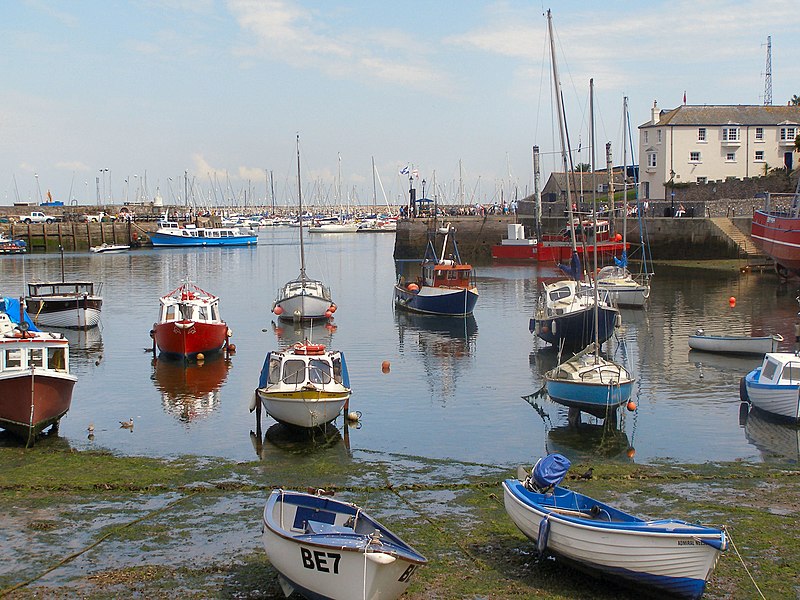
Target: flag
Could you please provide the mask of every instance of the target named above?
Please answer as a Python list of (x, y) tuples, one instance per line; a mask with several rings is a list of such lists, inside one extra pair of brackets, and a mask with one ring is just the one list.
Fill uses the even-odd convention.
[(406, 166), (401, 169), (399, 173), (401, 175), (407, 175), (409, 174), (409, 170), (408, 166)]
[(686, 104), (687, 100), (686, 93), (686, 91), (684, 91), (683, 100), (683, 104)]
[(418, 179), (419, 177), (419, 173), (417, 169), (414, 169), (412, 172), (412, 176)]

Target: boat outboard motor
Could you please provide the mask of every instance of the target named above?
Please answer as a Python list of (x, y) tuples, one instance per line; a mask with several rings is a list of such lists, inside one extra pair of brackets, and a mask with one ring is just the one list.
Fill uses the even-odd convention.
[(571, 465), (569, 459), (561, 454), (554, 453), (539, 459), (524, 482), (525, 487), (530, 490), (540, 493), (546, 493), (559, 484), (565, 477)]

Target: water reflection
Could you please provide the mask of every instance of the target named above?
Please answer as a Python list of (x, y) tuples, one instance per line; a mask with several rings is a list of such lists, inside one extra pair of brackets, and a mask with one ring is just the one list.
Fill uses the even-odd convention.
[(622, 423), (616, 425), (610, 422), (601, 424), (580, 422), (575, 425), (565, 425), (549, 429), (547, 433), (547, 452), (557, 452), (563, 454), (572, 460), (585, 461), (600, 457), (611, 459), (632, 458), (633, 454), (630, 442)]
[(70, 350), (70, 359), (74, 367), (85, 367), (101, 361), (104, 348), (100, 327), (94, 327), (86, 330), (76, 329), (52, 329), (63, 334), (69, 342)]
[(468, 367), (475, 349), (478, 327), (473, 315), (464, 318), (442, 317), (415, 314), (395, 309), (395, 317), (399, 338), (399, 350), (401, 354), (409, 350), (420, 354), (423, 367), (427, 376), (427, 380), (432, 396), (440, 398), (442, 403), (454, 394), (456, 379), (461, 370)]
[(752, 408), (747, 415), (744, 426), (746, 439), (758, 449), (765, 460), (773, 460), (777, 457), (786, 459), (796, 462), (800, 461), (800, 425), (778, 420), (766, 413), (756, 408)]
[(349, 458), (349, 432), (347, 424), (343, 425), (344, 435), (333, 423), (329, 423), (322, 427), (306, 429), (293, 427), (279, 423), (274, 423), (262, 435), (259, 427), (255, 432), (250, 430), (250, 439), (257, 456), (262, 460), (274, 459), (278, 455), (285, 454), (297, 456), (305, 456), (322, 454), (336, 456), (340, 458)]
[(218, 408), (220, 404), (220, 389), (227, 377), (230, 363), (222, 354), (216, 354), (208, 360), (197, 363), (188, 363), (182, 359), (160, 358), (154, 362), (152, 378), (162, 397), (162, 405), (165, 411), (183, 422), (189, 422), (206, 416)]
[(744, 356), (728, 355), (712, 353), (695, 350), (689, 350), (688, 356), (689, 362), (694, 364), (696, 368), (701, 369), (709, 368), (724, 373), (731, 373), (743, 376), (755, 368), (761, 365), (763, 361), (763, 356), (754, 355), (750, 356)]
[(271, 321), (271, 327), (273, 332), (278, 340), (280, 348), (284, 348), (296, 343), (302, 342), (306, 340), (330, 346), (332, 339), (337, 327), (333, 322), (327, 322), (323, 320), (318, 320), (317, 322), (307, 323), (281, 322)]

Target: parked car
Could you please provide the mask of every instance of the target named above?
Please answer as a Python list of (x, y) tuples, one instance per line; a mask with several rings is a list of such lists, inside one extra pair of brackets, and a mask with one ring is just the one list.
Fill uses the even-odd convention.
[(44, 223), (48, 224), (53, 223), (57, 220), (55, 217), (48, 216), (41, 212), (33, 211), (29, 215), (25, 215), (20, 217), (21, 222), (28, 224), (37, 223)]

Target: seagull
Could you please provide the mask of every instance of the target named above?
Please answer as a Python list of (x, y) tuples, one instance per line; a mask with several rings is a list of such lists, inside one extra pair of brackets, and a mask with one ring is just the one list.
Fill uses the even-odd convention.
[(593, 469), (591, 466), (586, 472), (578, 477), (579, 480), (588, 480), (592, 479), (593, 473)]
[(132, 430), (134, 426), (133, 418), (131, 417), (129, 421), (120, 421), (120, 424), (121, 428), (131, 429)]
[(95, 428), (93, 423), (90, 423), (87, 428), (87, 431), (91, 433), (93, 433)]

